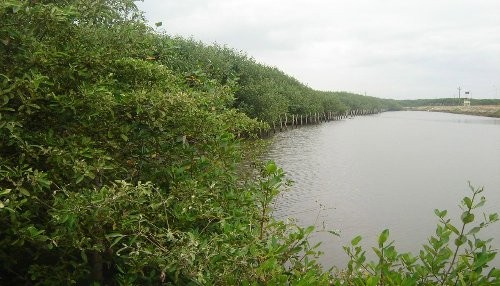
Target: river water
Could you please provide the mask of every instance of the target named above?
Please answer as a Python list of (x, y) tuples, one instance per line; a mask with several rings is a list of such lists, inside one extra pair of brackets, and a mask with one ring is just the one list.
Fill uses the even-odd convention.
[[(347, 257), (341, 247), (357, 235), (363, 236), (362, 246), (376, 246), (378, 234), (386, 228), (390, 229), (390, 237), (396, 241), (395, 245), (402, 252), (410, 251), (415, 254), (434, 232), (437, 220), (433, 209), (447, 209), (450, 217), (457, 217), (457, 223), (461, 212), (458, 205), (462, 197), (471, 195), (468, 182), (477, 187), (484, 187), (487, 202), (481, 212), (500, 212), (500, 119), (443, 113), (403, 111), (329, 122), (318, 125), (302, 127), (277, 134), (273, 137), (267, 157), (284, 169), (289, 179), (294, 180), (294, 185), (278, 197), (274, 206), (274, 216), (281, 219), (294, 218), (301, 226), (316, 225), (317, 229), (340, 230), (340, 238), (323, 231), (315, 232), (311, 238), (311, 242), (322, 241), (321, 251), (326, 252), (320, 260), (325, 267), (333, 266), (341, 268), (346, 267)], [(484, 232), (484, 238), (494, 237), (494, 247), (500, 248), (500, 223), (496, 223)], [(494, 265), (500, 267), (500, 260), (497, 256)]]

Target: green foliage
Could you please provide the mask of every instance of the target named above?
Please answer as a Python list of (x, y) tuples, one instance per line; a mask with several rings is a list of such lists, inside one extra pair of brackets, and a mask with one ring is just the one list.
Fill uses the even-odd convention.
[(331, 113), (335, 115), (345, 114), (348, 110), (367, 110), (371, 111), (394, 110), (400, 110), (400, 106), (396, 101), (365, 96), (344, 92), (327, 92), (317, 91), (299, 82), (276, 68), (257, 63), (251, 58), (244, 54), (216, 44), (209, 46), (199, 42), (178, 38), (171, 38), (164, 34), (161, 40), (161, 46), (156, 59), (160, 62), (185, 75), (185, 79), (188, 85), (195, 88), (206, 88), (207, 84), (217, 83), (231, 86), (235, 93), (235, 99), (234, 106), (253, 118), (257, 118), (271, 124), (280, 120), (285, 114), (306, 115)]
[(202, 88), (188, 86), (182, 75), (151, 59), (159, 38), (143, 22), (132, 1), (4, 1), (0, 3), (0, 59), (0, 226), (0, 278), (13, 284), (87, 284), (94, 281), (106, 284), (157, 284), (163, 280), (177, 283), (226, 281), (245, 271), (241, 263), (251, 264), (252, 256), (234, 255), (239, 246), (252, 245), (254, 231), (247, 231), (256, 210), (252, 193), (241, 185), (235, 172), (241, 152), (236, 136), (251, 136), (266, 126), (231, 108), (234, 95), (230, 86), (210, 82)]
[[(315, 230), (273, 220), (270, 206), (285, 183), (283, 171), (271, 162), (263, 167), (259, 176), (244, 177), (241, 170), (243, 151), (240, 138), (255, 136), (262, 130), (285, 114), (303, 115), (326, 112), (341, 114), (354, 109), (378, 110), (397, 108), (395, 102), (350, 94), (314, 91), (276, 69), (260, 65), (245, 55), (221, 46), (208, 46), (188, 40), (160, 35), (147, 26), (132, 0), (88, 0), (38, 1), (6, 0), (0, 3), (0, 163), (0, 281), (15, 285), (284, 285), (324, 285), (341, 283), (329, 272), (323, 270), (316, 259), (321, 253), (307, 240)], [(446, 244), (453, 234), (458, 249), (468, 245), (465, 254), (456, 252), (448, 270), (439, 272), (446, 281), (457, 278), (466, 282), (496, 281), (496, 269), (486, 276), (480, 274), (496, 254), (488, 248), (489, 242), (475, 238), (478, 231), (499, 218), (491, 214), (487, 221), (463, 232), (444, 219), (446, 212), (438, 212), (443, 224), (417, 266), (414, 258), (397, 254), (391, 244), (387, 244), (388, 230), (382, 233), (377, 250), (380, 262), (366, 266), (368, 273), (358, 273), (356, 265), (364, 265), (364, 252), (357, 248), (360, 238), (353, 239), (351, 271), (352, 281), (372, 285), (392, 277), (395, 263), (404, 258), (414, 273), (431, 273), (427, 265), (445, 266), (452, 252)], [(463, 225), (471, 225), (476, 219), (472, 211), (484, 203), (473, 198), (464, 199)]]
[(350, 258), (347, 272), (344, 278), (354, 285), (497, 285), (500, 280), (500, 271), (488, 264), (495, 258), (497, 252), (490, 244), (492, 239), (482, 240), (478, 235), (481, 230), (498, 220), (498, 214), (484, 215), (484, 221), (474, 224), (475, 219), (474, 210), (480, 208), (485, 202), (485, 198), (481, 197), (478, 202), (478, 196), (483, 192), (483, 188), (477, 189), (470, 187), (473, 196), (463, 198), (461, 207), (463, 211), (461, 217), (461, 223), (458, 227), (452, 223), (450, 219), (446, 218), (447, 211), (434, 210), (439, 220), (435, 235), (430, 237), (417, 256), (407, 253), (398, 253), (392, 242), (386, 243), (389, 236), (389, 231), (385, 230), (379, 235), (378, 246), (372, 249), (379, 259), (378, 262), (366, 262), (366, 253), (359, 244), (361, 237), (354, 238), (351, 242), (351, 247), (343, 247)]

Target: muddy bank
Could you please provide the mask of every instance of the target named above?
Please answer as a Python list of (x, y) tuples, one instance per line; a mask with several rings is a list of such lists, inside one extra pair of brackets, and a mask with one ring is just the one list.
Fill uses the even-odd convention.
[(475, 106), (428, 106), (414, 107), (404, 108), (407, 110), (423, 111), (442, 112), (461, 114), (473, 115), (500, 118), (500, 105), (477, 105)]

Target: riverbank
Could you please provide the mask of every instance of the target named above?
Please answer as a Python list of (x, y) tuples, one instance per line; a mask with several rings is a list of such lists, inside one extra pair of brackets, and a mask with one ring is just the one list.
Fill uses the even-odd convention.
[(406, 110), (417, 111), (422, 111), (443, 112), (450, 113), (471, 115), (491, 117), (500, 118), (500, 105), (476, 105), (474, 106), (429, 106), (413, 107), (405, 108)]

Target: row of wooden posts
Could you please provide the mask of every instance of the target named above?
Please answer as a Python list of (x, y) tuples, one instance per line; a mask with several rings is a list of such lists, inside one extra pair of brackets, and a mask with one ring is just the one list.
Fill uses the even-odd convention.
[(279, 116), (279, 122), (273, 122), (271, 128), (270, 132), (276, 133), (278, 131), (282, 131), (291, 128), (297, 127), (302, 125), (317, 124), (324, 122), (331, 121), (340, 120), (352, 117), (359, 116), (374, 114), (378, 113), (383, 112), (383, 110), (375, 109), (357, 109), (348, 111), (342, 114), (339, 114), (331, 112), (323, 113), (311, 113), (304, 115), (284, 114), (283, 116)]

